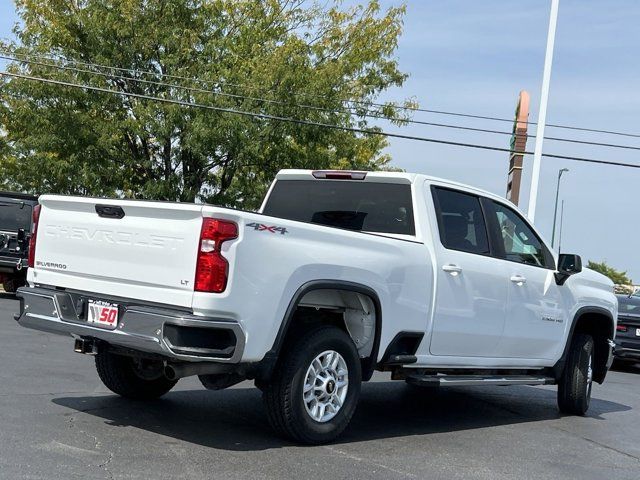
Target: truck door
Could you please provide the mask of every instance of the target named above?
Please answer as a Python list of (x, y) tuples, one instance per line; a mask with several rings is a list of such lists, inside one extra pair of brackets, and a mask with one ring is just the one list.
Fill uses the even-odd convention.
[(488, 234), (486, 216), (480, 196), (444, 187), (433, 186), (431, 190), (439, 229), (439, 239), (434, 239), (437, 262), (436, 296), (430, 344), (431, 355), (470, 357), (496, 357), (496, 350), (500, 342), (505, 323), (508, 294), (508, 283), (506, 265), (492, 257), (494, 248)]
[(569, 309), (564, 307), (564, 303), (572, 303), (571, 299), (563, 297), (570, 294), (569, 289), (561, 289), (554, 280), (555, 262), (551, 253), (533, 229), (517, 211), (500, 202), (487, 201), (487, 209), (492, 211), (488, 223), (497, 232), (499, 255), (503, 264), (508, 270), (508, 283), (509, 295), (504, 334), (497, 349), (498, 357), (509, 358), (549, 359), (557, 358), (567, 320), (566, 313)]

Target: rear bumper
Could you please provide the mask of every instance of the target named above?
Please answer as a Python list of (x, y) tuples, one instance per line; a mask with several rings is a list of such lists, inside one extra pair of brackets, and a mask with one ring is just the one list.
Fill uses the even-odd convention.
[(630, 320), (623, 318), (619, 318), (618, 325), (623, 324), (628, 327), (629, 331), (617, 335), (615, 339), (615, 345), (614, 354), (616, 358), (621, 360), (640, 361), (640, 336), (634, 335), (636, 329), (640, 327), (637, 319)]
[(19, 289), (17, 295), (20, 300), (20, 313), (15, 319), (24, 327), (56, 334), (97, 339), (119, 347), (160, 355), (174, 361), (212, 361), (226, 363), (237, 363), (241, 360), (245, 343), (245, 336), (240, 324), (233, 320), (203, 317), (168, 308), (144, 305), (140, 304), (133, 300), (126, 300), (120, 303), (118, 328), (110, 330), (88, 324), (77, 311), (76, 307), (78, 300), (86, 297), (99, 300), (114, 301), (91, 293), (70, 293), (44, 288), (24, 287)]
[(614, 353), (615, 358), (622, 360), (636, 361), (640, 362), (640, 346), (637, 348), (632, 348), (626, 347), (616, 346)]
[(5, 273), (9, 273), (14, 272), (20, 270), (24, 267), (26, 267), (26, 261), (20, 258), (4, 256), (0, 256), (0, 271)]

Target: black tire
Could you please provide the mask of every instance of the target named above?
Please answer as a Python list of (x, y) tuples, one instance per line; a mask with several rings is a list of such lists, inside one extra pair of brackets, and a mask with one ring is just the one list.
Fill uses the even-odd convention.
[(592, 336), (585, 334), (576, 334), (573, 338), (568, 354), (567, 360), (563, 374), (558, 385), (558, 407), (562, 413), (574, 415), (585, 415), (589, 407), (591, 395), (592, 382), (589, 376), (589, 371), (592, 367), (593, 359), (594, 342)]
[[(361, 366), (357, 351), (352, 340), (345, 332), (334, 326), (321, 326), (303, 334), (296, 342), (286, 346), (270, 381), (264, 386), (263, 397), (267, 410), (269, 422), (277, 433), (296, 442), (307, 444), (320, 444), (332, 441), (342, 433), (349, 423), (356, 409), (360, 394), (361, 380)], [(314, 420), (308, 412), (303, 399), (303, 389), (307, 372), (313, 360), (319, 355), (328, 350), (334, 351), (340, 354), (344, 360), (348, 371), (348, 383), (345, 400), (333, 418), (327, 421), (321, 422)]]
[(178, 382), (167, 379), (164, 374), (162, 361), (139, 359), (114, 354), (108, 351), (100, 351), (95, 359), (96, 368), (99, 376), (104, 385), (114, 393), (127, 398), (139, 400), (146, 400), (158, 398), (170, 391)]
[(3, 281), (3, 288), (5, 292), (10, 293), (15, 293), (17, 290), (19, 288), (26, 285), (26, 276), (22, 275), (19, 275), (11, 277), (6, 277)]
[(5, 279), (2, 284), (3, 288), (6, 293), (15, 293), (18, 287), (18, 285), (15, 278), (5, 278)]

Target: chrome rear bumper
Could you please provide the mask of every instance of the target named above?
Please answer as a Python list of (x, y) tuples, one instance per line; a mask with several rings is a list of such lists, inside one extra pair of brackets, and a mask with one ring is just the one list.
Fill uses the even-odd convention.
[(56, 334), (97, 339), (119, 347), (162, 355), (169, 360), (238, 363), (241, 359), (245, 343), (245, 336), (239, 323), (232, 320), (202, 317), (164, 307), (148, 306), (134, 300), (116, 301), (120, 306), (118, 327), (114, 331), (89, 324), (83, 316), (83, 312), (78, 313), (77, 302), (88, 298), (97, 300), (114, 301), (99, 294), (80, 292), (70, 293), (47, 288), (31, 287), (18, 288), (17, 296), (20, 300), (20, 313), (15, 319), (24, 327)]

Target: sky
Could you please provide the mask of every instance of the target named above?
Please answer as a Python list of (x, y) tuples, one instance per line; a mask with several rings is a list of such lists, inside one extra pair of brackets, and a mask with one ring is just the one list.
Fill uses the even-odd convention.
[[(551, 0), (405, 0), (379, 0), (384, 9), (406, 3), (407, 13), (396, 56), (402, 71), (411, 75), (403, 86), (384, 93), (380, 100), (416, 99), (422, 108), (507, 118), (513, 118), (519, 90), (527, 90), (531, 97), (531, 122), (537, 118)], [(640, 63), (637, 56), (640, 43), (640, 2), (625, 0), (560, 0), (560, 5), (547, 118), (547, 123), (619, 131), (640, 134), (640, 92)], [(562, 252), (582, 254), (583, 260), (607, 261), (613, 267), (627, 271), (636, 283), (640, 283), (640, 259), (633, 239), (640, 234), (640, 223), (635, 217), (640, 188), (640, 169), (590, 164), (581, 162), (543, 158), (535, 224), (546, 238), (550, 240), (558, 169), (568, 168), (562, 179), (560, 198), (565, 201), (562, 241)], [(391, 138), (389, 149), (394, 165), (409, 171), (451, 179), (505, 195), (509, 154)], [(410, 125), (400, 128), (380, 123), (383, 128), (405, 134), (508, 148), (509, 136), (453, 130), (421, 125)], [(544, 145), (544, 153), (576, 156), (640, 164), (639, 151), (579, 145), (547, 140)], [(640, 147), (640, 139), (547, 128), (546, 136), (629, 145)], [(421, 113), (416, 113), (413, 119), (498, 130), (511, 130), (510, 124)], [(17, 19), (11, 0), (0, 0), (0, 37), (10, 37), (12, 28)], [(531, 174), (532, 156), (526, 156), (520, 205), (526, 212)], [(530, 139), (526, 148), (533, 151), (534, 139)], [(356, 4), (358, 0), (345, 0), (345, 6)]]

